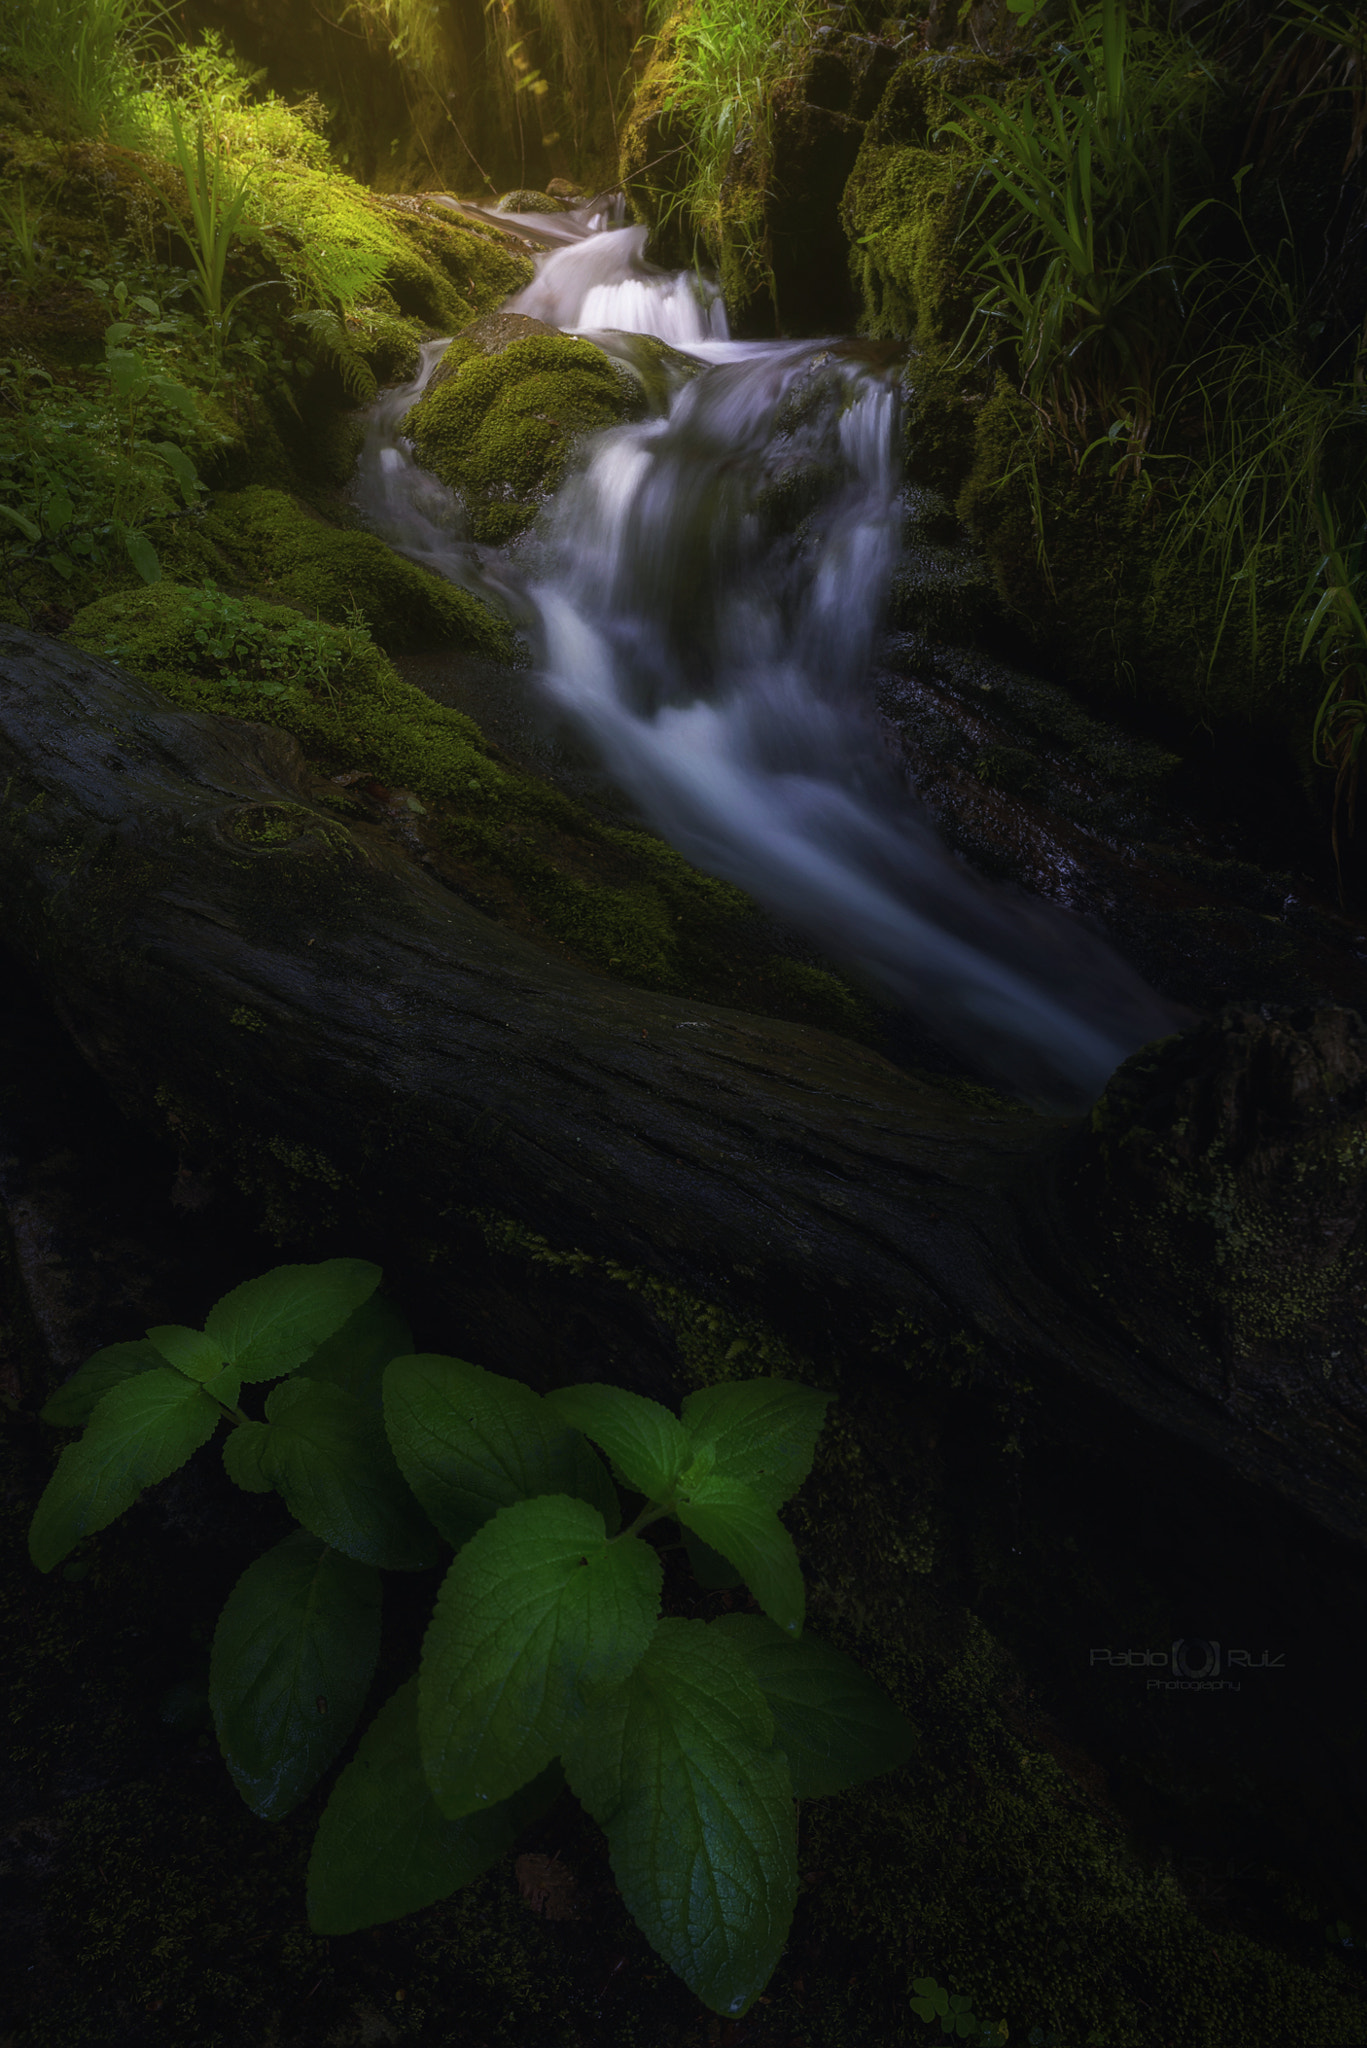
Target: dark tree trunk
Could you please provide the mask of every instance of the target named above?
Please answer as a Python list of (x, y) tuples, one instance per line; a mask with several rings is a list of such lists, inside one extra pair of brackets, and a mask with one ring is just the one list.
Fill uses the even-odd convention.
[(175, 1129), (193, 1163), (226, 1165), (246, 1185), (286, 1179), (347, 1220), (347, 1248), (416, 1270), (484, 1218), (526, 1234), (763, 1321), (814, 1358), (955, 1350), (982, 1381), (1075, 1411), (1144, 1416), (1359, 1541), (1367, 1534), (1363, 1193), (1367, 1155), (1367, 1040), (1351, 1011), (1208, 1023), (1127, 1062), (1090, 1121), (986, 1112), (830, 1034), (639, 990), (570, 967), (478, 912), (424, 873), (379, 828), (340, 824), (313, 801), (295, 743), (270, 728), (182, 712), (109, 666), (12, 627), (0, 631), (0, 932), (38, 979), (84, 1057), (127, 1112)]

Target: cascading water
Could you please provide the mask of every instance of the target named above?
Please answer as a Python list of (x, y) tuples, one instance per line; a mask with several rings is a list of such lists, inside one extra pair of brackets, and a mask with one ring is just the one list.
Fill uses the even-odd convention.
[[(583, 333), (629, 361), (631, 333), (651, 333), (687, 352), (664, 415), (604, 433), (543, 518), (541, 535), (516, 565), (504, 559), (488, 580), (521, 596), (535, 623), (541, 691), (591, 746), (648, 821), (701, 868), (728, 879), (891, 995), (936, 1036), (1005, 1084), (1037, 1099), (1072, 1105), (1094, 1097), (1124, 1056), (1175, 1026), (1174, 1014), (1104, 942), (1054, 906), (983, 883), (949, 853), (889, 760), (873, 705), (869, 671), (901, 534), (898, 382), (851, 343), (730, 342), (716, 292), (644, 262), (645, 230), (627, 227), (583, 236), (542, 257), (536, 278), (508, 307)], [(373, 418), (358, 488), (365, 512), (396, 545), (463, 584), (478, 580), (477, 552), (461, 544), (457, 503), (412, 463), (396, 429), (441, 350), (433, 343), (417, 384), (384, 400)]]

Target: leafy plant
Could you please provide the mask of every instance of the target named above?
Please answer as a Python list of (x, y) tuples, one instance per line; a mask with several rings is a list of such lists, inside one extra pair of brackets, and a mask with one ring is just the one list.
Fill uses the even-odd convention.
[[(767, 151), (773, 88), (783, 77), (798, 72), (818, 28), (832, 19), (834, 10), (827, 0), (701, 0), (680, 14), (660, 0), (651, 10), (656, 19), (670, 17), (671, 83), (660, 109), (681, 117), (683, 167), (663, 205), (660, 226), (679, 210), (687, 214), (701, 242), (718, 248), (723, 229), (724, 189), (737, 152), (755, 144)], [(748, 268), (757, 281), (767, 265), (757, 243), (748, 252)], [(746, 222), (735, 214), (725, 225), (744, 241)]]
[(317, 355), (336, 370), (347, 396), (357, 403), (367, 403), (375, 397), (378, 387), (373, 371), (357, 350), (343, 319), (329, 308), (314, 308), (292, 315), (292, 324), (301, 329)]
[(943, 129), (978, 150), (987, 139), (986, 194), (962, 231), (982, 235), (969, 261), (989, 287), (978, 307), (969, 348), (995, 334), (1010, 343), (1023, 392), (1048, 435), (1057, 436), (1079, 461), (1094, 438), (1094, 424), (1124, 423), (1128, 465), (1137, 476), (1158, 406), (1160, 380), (1187, 327), (1189, 297), (1204, 267), (1190, 230), (1214, 201), (1208, 194), (1183, 208), (1173, 165), (1177, 151), (1199, 156), (1199, 130), (1210, 83), (1209, 68), (1191, 47), (1167, 46), (1131, 18), (1125, 0), (1102, 0), (1073, 10), (1073, 36), (1058, 44), (1037, 88), (1001, 100), (982, 94), (960, 102), (963, 117)]
[(24, 292), (32, 291), (40, 280), (43, 268), (41, 248), (37, 238), (42, 219), (41, 209), (30, 214), (27, 191), (20, 181), (8, 192), (0, 193), (0, 218), (9, 234), (8, 264), (11, 275)]
[(225, 301), (224, 286), (227, 261), (234, 236), (239, 233), (253, 193), (249, 173), (234, 174), (223, 151), (206, 151), (204, 121), (197, 122), (193, 149), (185, 134), (178, 110), (173, 106), (169, 113), (175, 160), (185, 181), (194, 238), (188, 242), (194, 273), (192, 288), (203, 309), (216, 354), (220, 357), (235, 307), (250, 294), (277, 282), (268, 279), (245, 287)]
[(112, 396), (126, 407), (117, 439), (107, 406), (56, 388), (49, 373), (19, 357), (0, 360), (0, 403), (7, 410), (0, 442), (0, 480), (6, 499), (0, 506), (0, 559), (11, 597), (27, 612), (15, 578), (46, 568), (68, 583), (82, 562), (94, 570), (107, 563), (113, 547), (125, 555), (146, 583), (161, 576), (158, 552), (148, 529), (172, 511), (166, 485), (173, 480), (186, 507), (196, 502), (204, 488), (189, 457), (177, 443), (138, 436), (143, 406), (195, 410), (191, 393), (152, 370), (122, 344), (130, 330), (115, 322), (107, 332), (105, 367)]
[[(722, 1384), (688, 1395), (679, 1414), (610, 1384), (567, 1387), (547, 1395), (458, 1359), (413, 1352), (409, 1329), (377, 1293), (380, 1270), (361, 1260), (281, 1267), (225, 1295), (198, 1330), (166, 1325), (95, 1354), (46, 1404), (44, 1419), (85, 1432), (63, 1450), (28, 1537), (34, 1564), (48, 1572), (229, 1424), (224, 1467), (247, 1492), (277, 1491), (300, 1526), (244, 1572), (223, 1608), (213, 1642), (209, 1691), (220, 1746), (238, 1791), (266, 1819), (292, 1811), (340, 1753), (361, 1716), (378, 1660), (382, 1569), (424, 1570), (451, 1552), (417, 1670), (381, 1707), (335, 1785), (317, 1831), (308, 1872), (308, 1913), (315, 1932), (343, 1934), (432, 1905), (486, 1869), (569, 1786), (605, 1832), (621, 1896), (656, 1950), (708, 2007), (734, 2017), (759, 1995), (782, 1954), (797, 1894), (795, 1799), (825, 1795), (901, 1765), (915, 1732), (884, 1693), (840, 1652), (803, 1635), (805, 1595), (797, 1553), (777, 1511), (807, 1476), (830, 1396), (777, 1378)], [(661, 1617), (662, 1561), (645, 1530), (673, 1518), (704, 1586), (748, 1585), (761, 1611), (705, 1622)], [(275, 1381), (259, 1417), (240, 1406), (242, 1386)], [(644, 1498), (625, 1528), (618, 1486)]]
[(1005, 2022), (987, 2023), (976, 2019), (970, 2009), (970, 2000), (964, 1995), (952, 1995), (938, 1986), (934, 1979), (916, 1979), (912, 1984), (917, 1996), (911, 2000), (911, 2010), (927, 2022), (939, 2019), (942, 2030), (963, 2040), (973, 2040), (985, 2048), (998, 2048), (1009, 2037)]

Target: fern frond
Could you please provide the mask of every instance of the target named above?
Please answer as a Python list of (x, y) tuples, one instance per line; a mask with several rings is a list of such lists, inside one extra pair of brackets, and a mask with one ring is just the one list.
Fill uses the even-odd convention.
[(347, 396), (357, 403), (367, 403), (375, 397), (378, 388), (375, 376), (367, 363), (357, 350), (340, 316), (328, 309), (311, 309), (291, 315), (292, 323), (304, 331), (315, 356), (337, 370)]

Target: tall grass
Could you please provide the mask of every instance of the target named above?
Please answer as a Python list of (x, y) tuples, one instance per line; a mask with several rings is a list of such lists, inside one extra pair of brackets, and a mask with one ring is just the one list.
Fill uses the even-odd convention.
[(1302, 607), (1308, 612), (1299, 652), (1303, 660), (1313, 649), (1327, 683), (1313, 727), (1312, 746), (1315, 763), (1335, 773), (1331, 835), (1341, 903), (1344, 899), (1339, 823), (1345, 797), (1349, 834), (1355, 829), (1355, 808), (1364, 746), (1367, 742), (1367, 496), (1357, 506), (1358, 529), (1351, 539), (1344, 538), (1335, 505), (1326, 491), (1316, 498), (1316, 520), (1323, 551), (1306, 592)]
[(173, 7), (158, 0), (8, 0), (0, 14), (0, 59), (47, 85), (68, 109), (77, 126), (90, 133), (106, 132), (120, 142), (136, 124), (136, 104), (144, 83), (139, 61), (149, 58), (168, 36)]
[[(661, 109), (678, 117), (683, 136), (682, 165), (660, 226), (676, 211), (686, 214), (699, 241), (716, 250), (727, 227), (726, 188), (737, 154), (758, 148), (762, 160), (768, 156), (773, 90), (780, 80), (800, 70), (818, 28), (832, 21), (839, 10), (825, 0), (697, 0), (671, 27), (671, 81)], [(662, 25), (670, 11), (669, 0), (652, 0), (651, 16)]]
[(960, 232), (976, 239), (969, 266), (984, 287), (967, 349), (1004, 345), (1014, 360), (1019, 383), (1046, 436), (1061, 441), (1077, 464), (1101, 432), (1114, 449), (1121, 432), (1119, 469), (1138, 475), (1160, 406), (1160, 383), (1186, 340), (1193, 292), (1205, 268), (1195, 224), (1215, 202), (1209, 193), (1184, 206), (1180, 177), (1210, 184), (1200, 136), (1213, 74), (1199, 52), (1132, 19), (1124, 0), (1075, 7), (1068, 41), (1058, 43), (1039, 77), (1038, 98), (1027, 89), (1001, 99), (981, 94), (961, 102), (962, 118), (943, 129), (985, 156), (977, 179), (982, 189)]

